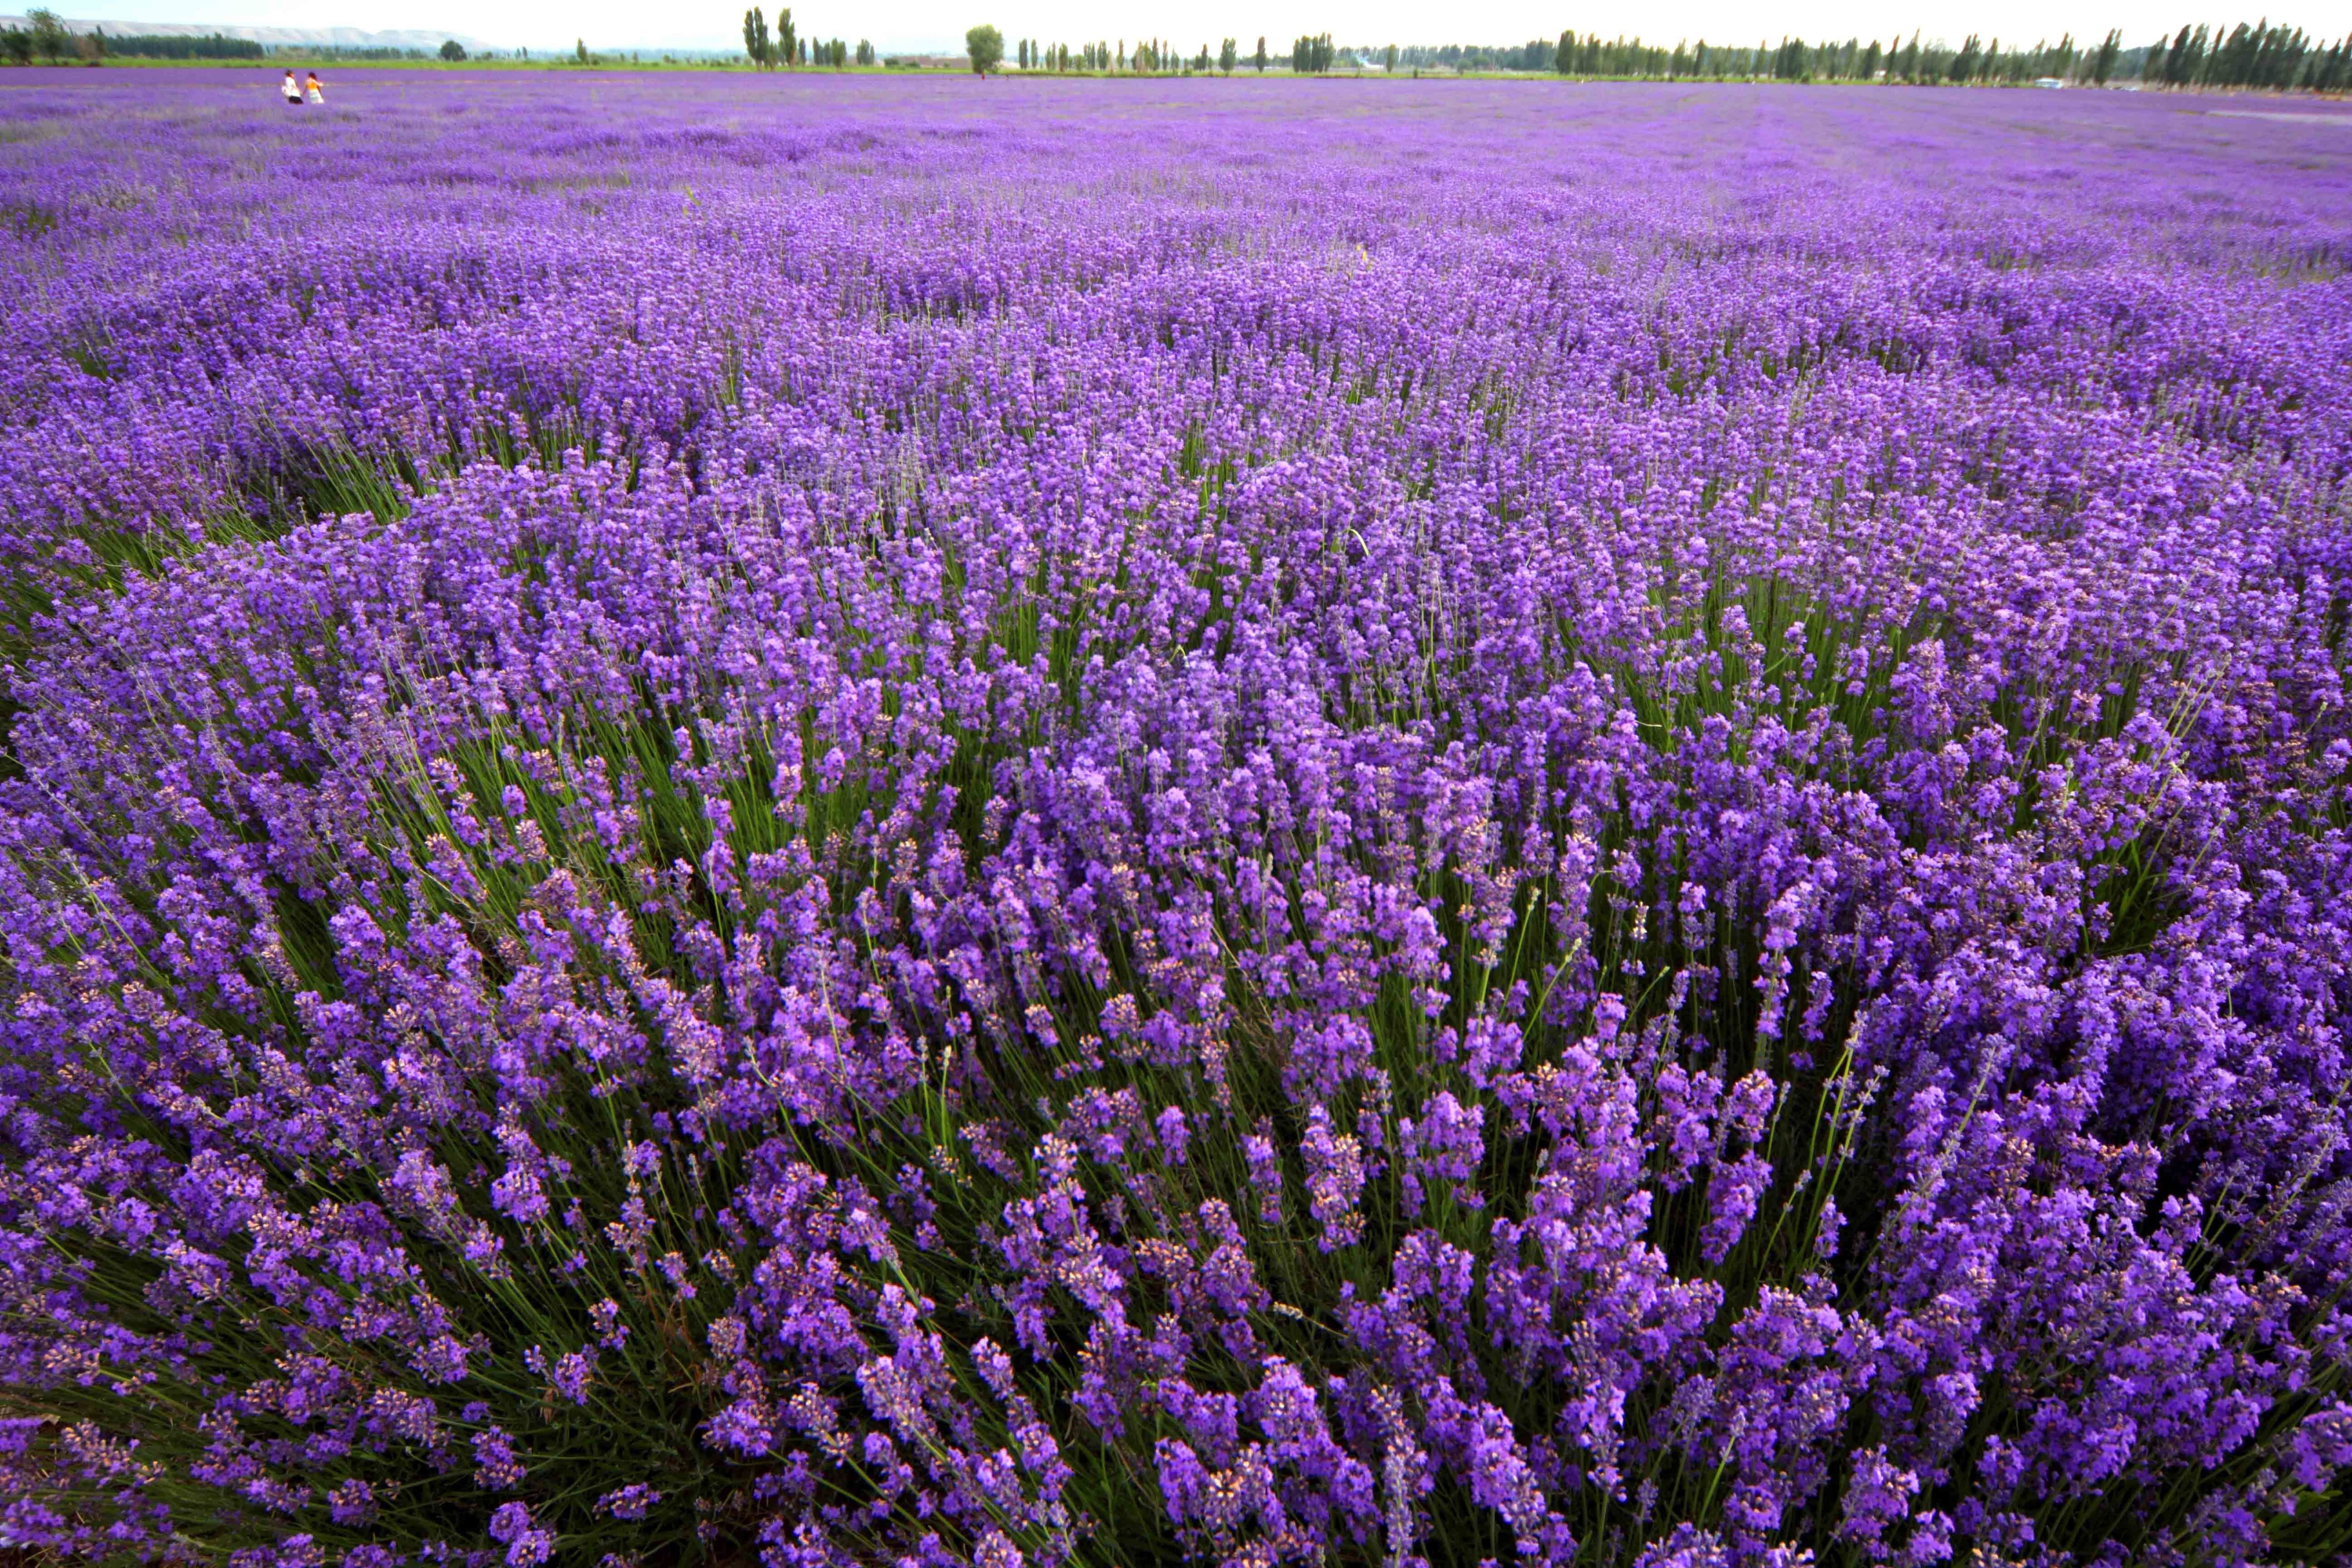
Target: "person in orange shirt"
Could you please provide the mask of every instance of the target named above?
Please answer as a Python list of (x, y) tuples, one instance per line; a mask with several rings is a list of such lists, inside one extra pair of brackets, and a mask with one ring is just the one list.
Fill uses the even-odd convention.
[(314, 69), (308, 73), (305, 84), (305, 92), (309, 102), (313, 105), (323, 106), (324, 101), (321, 84)]

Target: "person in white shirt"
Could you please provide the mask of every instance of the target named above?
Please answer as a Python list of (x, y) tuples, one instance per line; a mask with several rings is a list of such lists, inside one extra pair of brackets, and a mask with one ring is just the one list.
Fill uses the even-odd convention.
[(281, 89), (285, 100), (289, 107), (301, 107), (304, 100), (301, 88), (293, 70), (289, 68), (284, 72)]

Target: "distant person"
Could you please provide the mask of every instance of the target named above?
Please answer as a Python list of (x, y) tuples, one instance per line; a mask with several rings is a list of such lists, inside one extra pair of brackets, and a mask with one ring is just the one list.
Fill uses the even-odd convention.
[(292, 68), (288, 68), (284, 73), (281, 89), (285, 100), (289, 107), (301, 107), (304, 101), (302, 89)]
[(308, 73), (305, 84), (305, 90), (308, 100), (310, 104), (323, 106), (324, 101), (321, 83), (314, 70)]

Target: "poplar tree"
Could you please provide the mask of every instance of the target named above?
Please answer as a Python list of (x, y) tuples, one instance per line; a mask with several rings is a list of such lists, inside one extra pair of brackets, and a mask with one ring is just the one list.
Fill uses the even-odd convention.
[(2089, 73), (2096, 85), (2105, 86), (2111, 75), (2121, 51), (2120, 34), (2119, 29), (2111, 29), (2092, 58)]
[(62, 58), (70, 44), (70, 34), (65, 24), (53, 10), (44, 7), (31, 10), (26, 16), (33, 48), (53, 63)]
[(2201, 25), (2193, 28), (2184, 25), (2175, 38), (2166, 62), (2164, 82), (2170, 86), (2186, 86), (2193, 82), (2204, 51), (2206, 30)]

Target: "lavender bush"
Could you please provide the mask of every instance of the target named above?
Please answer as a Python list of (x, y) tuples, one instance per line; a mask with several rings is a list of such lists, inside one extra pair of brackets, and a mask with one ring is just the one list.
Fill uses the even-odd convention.
[(2346, 1148), (2352, 898), (2345, 675), (2352, 604), (2352, 115), (2062, 95), (1352, 85), (350, 77), (297, 125), (232, 72), (26, 85), (0, 105), (0, 240), (14, 283), (0, 397), (7, 762), (0, 790), (0, 1542), (46, 1555), (213, 1563), (1342, 1564), (2222, 1563), (2342, 1561), (2352, 1550), (2352, 1152)]

